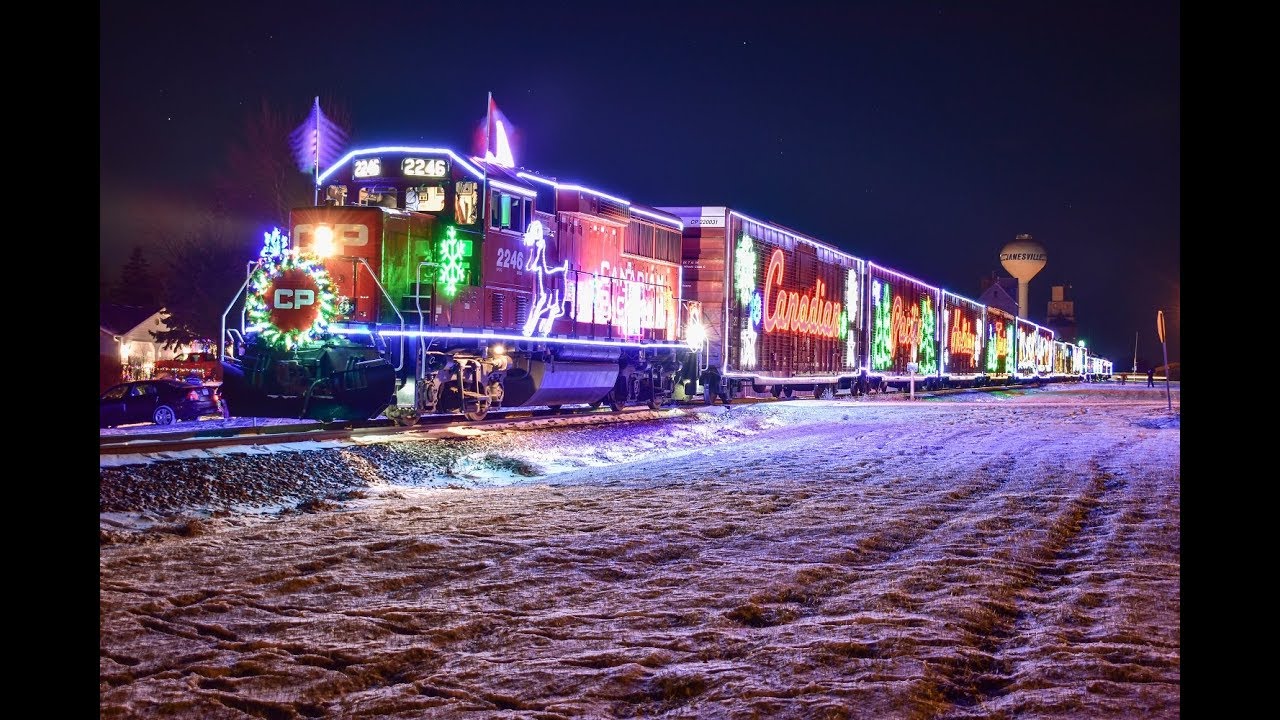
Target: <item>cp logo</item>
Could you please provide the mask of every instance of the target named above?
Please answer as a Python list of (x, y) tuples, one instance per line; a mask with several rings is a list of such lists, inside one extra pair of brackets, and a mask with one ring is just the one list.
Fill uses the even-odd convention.
[(309, 289), (301, 289), (279, 288), (274, 291), (273, 298), (273, 307), (279, 309), (297, 309), (314, 304), (314, 291)]

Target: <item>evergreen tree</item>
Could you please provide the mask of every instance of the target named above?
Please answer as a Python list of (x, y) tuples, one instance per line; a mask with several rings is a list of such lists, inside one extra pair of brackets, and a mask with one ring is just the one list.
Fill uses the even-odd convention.
[(148, 308), (159, 308), (161, 293), (161, 284), (157, 279), (141, 246), (135, 245), (126, 264), (122, 267), (120, 276), (110, 300), (120, 304)]

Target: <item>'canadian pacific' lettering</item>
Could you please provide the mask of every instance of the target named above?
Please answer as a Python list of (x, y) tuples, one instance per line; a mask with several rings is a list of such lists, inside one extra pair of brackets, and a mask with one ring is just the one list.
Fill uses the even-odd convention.
[[(803, 295), (794, 291), (787, 291), (781, 288), (785, 261), (783, 249), (778, 248), (772, 253), (764, 280), (763, 312), (765, 332), (784, 331), (833, 338), (839, 337), (841, 304), (825, 300), (826, 284), (820, 279), (816, 280), (813, 295)], [(777, 288), (776, 297), (773, 291)]]

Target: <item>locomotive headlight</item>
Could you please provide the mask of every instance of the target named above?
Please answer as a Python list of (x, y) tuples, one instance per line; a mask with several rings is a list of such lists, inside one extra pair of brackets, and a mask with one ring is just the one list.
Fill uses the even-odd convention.
[(506, 351), (504, 345), (500, 343), (497, 343), (489, 347), (491, 352), (495, 356), (500, 356), (505, 355)]
[(697, 349), (701, 348), (706, 340), (706, 331), (701, 323), (690, 323), (687, 328), (687, 342), (690, 348)]
[(327, 225), (319, 225), (315, 230), (313, 251), (319, 256), (323, 258), (331, 257), (335, 254), (336, 250), (333, 239), (333, 229)]

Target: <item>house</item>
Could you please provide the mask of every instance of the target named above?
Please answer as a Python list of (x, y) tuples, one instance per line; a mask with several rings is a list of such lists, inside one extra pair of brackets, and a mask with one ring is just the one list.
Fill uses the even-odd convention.
[(100, 308), (100, 390), (104, 390), (114, 384), (125, 381), (150, 377), (156, 361), (174, 357), (182, 349), (165, 350), (151, 333), (168, 330), (161, 319), (164, 309), (113, 304), (103, 304)]
[(990, 277), (981, 279), (980, 284), (980, 293), (976, 301), (985, 305), (998, 308), (1014, 316), (1018, 316), (1017, 287), (1017, 279), (1010, 277), (1002, 277), (993, 272)]

